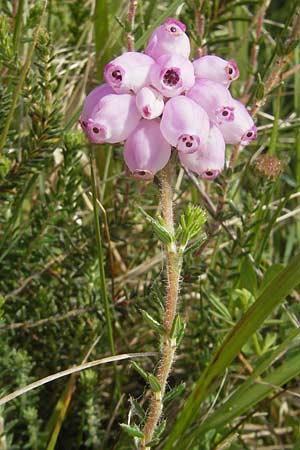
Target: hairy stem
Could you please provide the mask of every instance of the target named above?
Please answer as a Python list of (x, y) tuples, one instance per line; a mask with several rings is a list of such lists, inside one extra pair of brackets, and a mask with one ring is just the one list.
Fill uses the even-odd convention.
[[(171, 330), (176, 314), (180, 277), (182, 262), (182, 257), (176, 246), (175, 241), (173, 243), (165, 247), (166, 257), (167, 262), (166, 266), (167, 276), (167, 288), (165, 308), (163, 322), (166, 333), (163, 338), (161, 358), (156, 375), (162, 390), (152, 393), (148, 415), (143, 431), (145, 438), (141, 441), (140, 450), (148, 449), (147, 445), (153, 438), (153, 434), (162, 414), (163, 404), (163, 399), (166, 389), (166, 385), (172, 366), (176, 349), (176, 340), (171, 338)], [(173, 207), (172, 196), (173, 198), (172, 179), (172, 163), (171, 160), (162, 172), (161, 183), (161, 208), (166, 227), (170, 233), (174, 234)]]
[(134, 38), (133, 33), (135, 18), (138, 1), (136, 0), (130, 0), (128, 15), (128, 21), (130, 29), (128, 33), (126, 34), (127, 40), (127, 47), (128, 51), (133, 51), (134, 49)]

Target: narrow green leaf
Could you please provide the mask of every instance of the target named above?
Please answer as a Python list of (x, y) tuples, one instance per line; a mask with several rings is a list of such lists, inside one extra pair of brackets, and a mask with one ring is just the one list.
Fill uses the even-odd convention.
[(179, 396), (185, 391), (186, 385), (185, 383), (182, 383), (180, 384), (170, 391), (165, 395), (163, 400), (165, 404), (166, 403), (170, 402), (174, 399)]
[(195, 251), (206, 241), (207, 237), (206, 233), (202, 233), (200, 236), (200, 238), (198, 239), (193, 243), (187, 247), (184, 251), (184, 255), (186, 255)]
[(161, 391), (161, 387), (159, 382), (155, 375), (151, 374), (149, 374), (148, 379), (149, 384), (153, 392), (159, 392)]
[(153, 229), (153, 230), (157, 235), (160, 240), (166, 244), (171, 244), (173, 241), (173, 237), (171, 233), (157, 220), (155, 219), (140, 207), (138, 207), (138, 209), (146, 220), (150, 223)]
[(210, 302), (211, 302), (215, 309), (218, 311), (222, 318), (226, 319), (227, 323), (229, 320), (229, 323), (233, 324), (233, 321), (231, 315), (229, 311), (223, 302), (220, 300), (218, 296), (213, 293), (209, 293), (208, 297)]
[(162, 324), (161, 324), (156, 320), (147, 312), (145, 310), (141, 310), (142, 315), (144, 319), (151, 328), (155, 331), (162, 335), (165, 334), (165, 330)]
[(240, 270), (240, 275), (239, 286), (240, 288), (244, 288), (246, 289), (254, 295), (256, 294), (257, 284), (257, 276), (253, 266), (253, 264), (250, 260), (248, 256), (247, 256), (243, 259)]
[(159, 440), (160, 439), (156, 438), (154, 439), (153, 439), (149, 442), (147, 442), (147, 449), (155, 446), (159, 444)]
[(144, 410), (140, 404), (135, 400), (131, 397), (130, 396), (129, 402), (130, 400), (132, 414), (136, 414), (143, 423), (145, 419), (146, 418), (146, 414)]
[(155, 438), (153, 439), (158, 439), (163, 433), (166, 427), (167, 422), (165, 421), (167, 420), (162, 420), (156, 428), (153, 436)]
[(265, 320), (272, 312), (300, 282), (299, 274), (300, 270), (300, 254), (293, 258), (285, 269), (280, 273), (276, 277), (266, 288), (247, 312), (231, 331), (227, 337), (215, 353), (210, 363), (196, 383), (194, 388), (187, 400), (185, 405), (180, 414), (171, 431), (164, 447), (164, 450), (170, 450), (177, 441), (196, 419), (202, 402), (206, 395), (209, 387), (231, 362), (237, 355), (241, 349), (251, 336), (258, 330)]
[(256, 97), (258, 100), (262, 100), (264, 96), (264, 84), (262, 83), (258, 83), (258, 85), (256, 91)]
[(170, 338), (172, 339), (176, 338), (181, 329), (181, 319), (179, 314), (177, 314), (173, 322), (170, 334)]
[(125, 432), (129, 435), (133, 437), (140, 438), (138, 439), (142, 439), (144, 438), (144, 434), (141, 432), (137, 426), (130, 426), (126, 424), (122, 423), (120, 425), (124, 432)]
[(134, 361), (132, 361), (132, 366), (136, 371), (147, 383), (148, 381), (148, 373), (141, 368), (139, 364)]
[(176, 344), (178, 348), (180, 346), (182, 341), (184, 337), (186, 327), (186, 323), (182, 323), (181, 329), (180, 330), (177, 336)]

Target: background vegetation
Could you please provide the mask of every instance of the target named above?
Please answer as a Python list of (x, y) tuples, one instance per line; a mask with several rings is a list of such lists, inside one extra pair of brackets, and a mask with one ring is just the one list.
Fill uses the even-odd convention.
[[(138, 205), (153, 216), (158, 212), (159, 180), (146, 184), (133, 180), (124, 169), (121, 146), (89, 147), (77, 122), (84, 98), (91, 89), (102, 81), (102, 71), (105, 64), (126, 49), (126, 35), (132, 30), (136, 49), (142, 50), (151, 30), (169, 16), (176, 16), (186, 23), (192, 42), (194, 56), (205, 51), (236, 60), (242, 74), (233, 86), (233, 94), (244, 99), (252, 107), (259, 130), (258, 139), (239, 154), (232, 168), (228, 167), (216, 182), (205, 184), (177, 169), (175, 184), (176, 219), (190, 202), (207, 208), (207, 242), (184, 258), (180, 310), (187, 327), (169, 383), (165, 417), (168, 421), (158, 448), (168, 448), (180, 436), (176, 449), (214, 450), (226, 447), (232, 449), (300, 449), (299, 412), (300, 396), (298, 375), (300, 371), (299, 340), (299, 257), (295, 256), (299, 248), (300, 116), (299, 17), (296, 1), (237, 0), (189, 1), (167, 0), (138, 0), (135, 25), (127, 21), (129, 2), (125, 0), (50, 1), (1, 0), (0, 31), (0, 133), (0, 192), (1, 202), (0, 225), (0, 286), (0, 387), (1, 397), (35, 380), (88, 360), (95, 360), (107, 355), (158, 350), (158, 337), (140, 311), (145, 310), (160, 322), (166, 286), (162, 245), (138, 209)], [(149, 388), (128, 360), (87, 370), (45, 385), (0, 406), (0, 449), (133, 449), (132, 438), (120, 428), (119, 423), (142, 424), (147, 404), (139, 401)], [(145, 371), (153, 372), (158, 359), (155, 355), (138, 361)], [(98, 216), (102, 240), (97, 239)], [(175, 420), (185, 404), (184, 413)], [(109, 318), (113, 329), (108, 331)]]

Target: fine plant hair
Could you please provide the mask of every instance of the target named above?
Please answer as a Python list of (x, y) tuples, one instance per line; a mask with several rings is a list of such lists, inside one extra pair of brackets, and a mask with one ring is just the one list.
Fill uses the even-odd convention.
[[(220, 449), (299, 448), (299, 298), (300, 98), (299, 10), (298, 1), (258, 0), (201, 1), (153, 0), (37, 1), (33, 2), (0, 0), (0, 202), (0, 450), (35, 449), (125, 449), (140, 448), (209, 450)], [(86, 95), (101, 82), (104, 65), (127, 49), (143, 51), (153, 29), (173, 16), (185, 23), (192, 43), (193, 58), (213, 53), (237, 61), (241, 74), (232, 86), (233, 95), (247, 104), (258, 128), (258, 138), (247, 147), (228, 146), (225, 169), (217, 180), (207, 183), (180, 166), (174, 153), (169, 166), (150, 183), (134, 180), (122, 163), (122, 145), (89, 145), (77, 122)], [(1, 399), (31, 383), (74, 366), (116, 355), (107, 363), (57, 379), (1, 404)], [(187, 232), (189, 241), (183, 254), (176, 253), (177, 276), (175, 290), (178, 300), (175, 316), (166, 326), (165, 303), (170, 287), (170, 256), (174, 258), (174, 239), (179, 253)], [(170, 372), (162, 374), (161, 355), (171, 352)], [(159, 412), (148, 434), (149, 417), (155, 417), (153, 404), (159, 404)], [(165, 212), (172, 202), (173, 214), (172, 231)], [(168, 206), (160, 194), (166, 191), (166, 181), (171, 190)], [(118, 355), (145, 355), (118, 360)]]

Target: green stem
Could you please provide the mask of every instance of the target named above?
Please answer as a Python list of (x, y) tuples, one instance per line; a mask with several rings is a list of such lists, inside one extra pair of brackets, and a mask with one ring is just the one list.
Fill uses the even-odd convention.
[(114, 340), (109, 301), (107, 293), (106, 284), (106, 280), (104, 266), (104, 261), (102, 241), (99, 220), (97, 202), (97, 194), (95, 177), (94, 166), (92, 158), (91, 159), (91, 171), (92, 183), (93, 205), (93, 209), (95, 226), (97, 246), (97, 252), (99, 268), (101, 289), (104, 305), (107, 326), (108, 336), (112, 356), (116, 355)]
[(282, 87), (280, 86), (276, 97), (274, 101), (274, 108), (275, 110), (274, 119), (271, 137), (269, 148), (269, 154), (270, 154), (274, 155), (276, 152), (276, 148), (278, 133), (280, 115), (281, 103)]
[[(294, 77), (294, 105), (295, 111), (298, 118), (300, 115), (300, 102), (299, 98), (300, 94), (300, 75), (299, 71), (296, 71)], [(296, 151), (295, 174), (295, 178), (298, 186), (300, 183), (300, 130), (298, 126), (296, 129)], [(296, 48), (295, 55), (295, 65), (299, 64), (300, 60), (299, 51), (298, 52)]]
[(17, 13), (15, 18), (15, 22), (13, 38), (14, 49), (16, 54), (18, 54), (19, 47), (20, 43), (20, 38), (23, 22), (22, 24), (24, 5), (24, 0), (20, 0), (18, 3), (18, 8)]
[[(171, 338), (171, 330), (176, 314), (181, 269), (182, 265), (182, 256), (174, 241), (170, 245), (166, 246), (165, 250), (167, 258), (167, 291), (165, 308), (163, 320), (164, 327), (166, 332), (163, 338), (161, 358), (156, 376), (162, 389), (158, 392), (153, 392), (151, 399), (147, 418), (143, 430), (144, 438), (141, 442), (140, 446), (140, 450), (145, 450), (149, 448), (147, 445), (153, 438), (154, 433), (161, 416), (163, 407), (163, 400), (167, 382), (172, 366), (176, 349), (176, 340)], [(161, 206), (163, 217), (165, 222), (165, 226), (170, 233), (174, 235), (173, 207), (172, 170), (171, 160), (162, 172), (161, 183)]]

